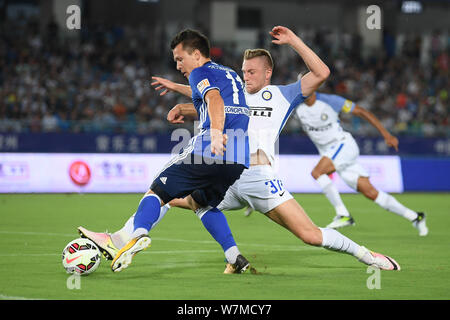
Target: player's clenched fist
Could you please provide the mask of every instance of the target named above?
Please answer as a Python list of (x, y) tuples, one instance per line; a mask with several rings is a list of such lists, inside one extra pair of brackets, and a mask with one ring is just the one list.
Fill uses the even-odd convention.
[(179, 104), (178, 104), (170, 110), (167, 116), (167, 120), (171, 123), (176, 124), (184, 123), (184, 117), (181, 113), (181, 109)]

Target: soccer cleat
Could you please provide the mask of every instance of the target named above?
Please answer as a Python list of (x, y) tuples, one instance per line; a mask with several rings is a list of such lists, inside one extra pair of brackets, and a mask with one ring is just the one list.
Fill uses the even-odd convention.
[(419, 236), (426, 236), (428, 233), (428, 229), (426, 225), (426, 217), (425, 213), (421, 212), (418, 212), (418, 217), (412, 222), (414, 227), (419, 230)]
[(251, 206), (248, 206), (245, 211), (244, 214), (246, 217), (250, 216), (251, 214), (254, 210)]
[(375, 261), (372, 265), (373, 266), (377, 267), (383, 270), (397, 270), (397, 271), (401, 270), (400, 265), (392, 258), (379, 253), (371, 252), (372, 256), (373, 256)]
[(397, 271), (401, 270), (400, 265), (392, 258), (388, 256), (368, 250), (366, 247), (361, 246), (360, 250), (357, 255), (359, 261), (371, 266), (373, 266), (383, 270), (397, 270)]
[(243, 273), (250, 267), (250, 264), (248, 260), (240, 254), (237, 257), (236, 262), (233, 264), (227, 263), (226, 268), (224, 272), (224, 274)]
[(132, 239), (121, 249), (119, 251), (114, 259), (111, 264), (111, 268), (113, 272), (119, 272), (128, 267), (131, 263), (134, 256), (139, 252), (146, 249), (147, 247), (151, 245), (151, 240), (149, 236), (145, 235), (142, 235)]
[(355, 225), (355, 223), (354, 219), (350, 216), (336, 216), (331, 223), (326, 226), (327, 228), (331, 228), (335, 229), (347, 226), (351, 226)]
[(110, 234), (106, 233), (98, 233), (90, 231), (85, 228), (80, 226), (77, 229), (79, 233), (82, 238), (86, 238), (94, 242), (98, 247), (104, 256), (108, 260), (113, 260), (117, 254), (119, 250), (113, 243)]

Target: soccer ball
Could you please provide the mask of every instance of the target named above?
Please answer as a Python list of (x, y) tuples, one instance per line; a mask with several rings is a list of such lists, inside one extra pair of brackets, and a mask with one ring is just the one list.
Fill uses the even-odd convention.
[(67, 273), (73, 274), (74, 273), (82, 275), (87, 275), (94, 272), (100, 264), (101, 260), (101, 253), (95, 243), (88, 239), (82, 238), (77, 239), (73, 240), (67, 244), (62, 253), (62, 262), (63, 266)]

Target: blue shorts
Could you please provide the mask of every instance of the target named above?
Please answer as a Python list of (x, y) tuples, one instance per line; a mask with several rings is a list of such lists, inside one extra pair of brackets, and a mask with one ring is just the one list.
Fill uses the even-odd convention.
[(191, 153), (182, 161), (171, 163), (161, 172), (157, 175), (150, 188), (165, 204), (175, 198), (183, 198), (189, 195), (202, 207), (210, 206), (215, 207), (222, 201), (229, 187), (238, 179), (245, 168), (243, 164), (229, 162), (220, 164), (216, 163), (208, 164), (199, 156)]

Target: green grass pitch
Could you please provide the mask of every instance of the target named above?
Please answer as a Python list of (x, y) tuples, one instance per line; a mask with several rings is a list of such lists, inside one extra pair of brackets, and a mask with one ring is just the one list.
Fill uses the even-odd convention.
[[(61, 265), (61, 251), (68, 242), (78, 237), (76, 227), (80, 225), (96, 231), (116, 231), (136, 208), (141, 196), (137, 194), (68, 194), (0, 195), (0, 299), (156, 299), (171, 300), (196, 299), (207, 300), (264, 299), (287, 300), (314, 299), (450, 299), (450, 243), (449, 239), (450, 217), (450, 194), (396, 194), (397, 199), (410, 208), (426, 211), (430, 234), (422, 238), (408, 221), (383, 210), (362, 196), (351, 194), (343, 195), (343, 199), (356, 221), (356, 226), (339, 229), (343, 234), (372, 250), (392, 255), (403, 268), (400, 272), (380, 271), (380, 289), (368, 289), (367, 280), (371, 276), (366, 267), (351, 256), (305, 245), (290, 233), (257, 212), (245, 218), (242, 211), (227, 212), (227, 218), (240, 249), (258, 271), (258, 274), (224, 275), (224, 257), (220, 246), (213, 240), (193, 213), (179, 209), (172, 209), (151, 234), (153, 246), (136, 256), (129, 268), (118, 274), (111, 272), (109, 261), (103, 259), (96, 273), (80, 278), (80, 289), (68, 289), (67, 283), (68, 276)], [(325, 226), (333, 218), (333, 209), (324, 196), (319, 194), (296, 194), (296, 198), (318, 226)]]

